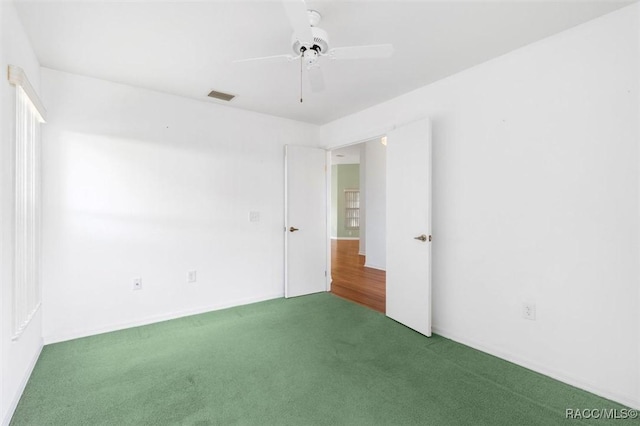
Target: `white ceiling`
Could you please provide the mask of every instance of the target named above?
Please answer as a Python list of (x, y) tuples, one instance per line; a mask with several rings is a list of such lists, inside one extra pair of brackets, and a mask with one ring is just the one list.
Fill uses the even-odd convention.
[(308, 1), (307, 6), (321, 12), (323, 19), (319, 26), (329, 32), (332, 47), (368, 44), (393, 43), (396, 51), (391, 59), (344, 61), (325, 60), (322, 64), (326, 88), (321, 94), (311, 93), (308, 82), (303, 80), (304, 103), (300, 104), (300, 63), (232, 63), (235, 59), (291, 53), (290, 44), (291, 29), (280, 1), (222, 1), (176, 2), (143, 0), (135, 1), (42, 1), (20, 0), (17, 8), (41, 64), (46, 67), (218, 103), (205, 97), (211, 89), (236, 94), (237, 98), (226, 105), (318, 124), (322, 124), (366, 108), (626, 5), (633, 1), (546, 1), (366, 1)]

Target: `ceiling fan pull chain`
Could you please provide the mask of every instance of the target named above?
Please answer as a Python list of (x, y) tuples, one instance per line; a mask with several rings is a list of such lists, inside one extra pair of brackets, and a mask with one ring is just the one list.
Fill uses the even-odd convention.
[(303, 67), (304, 55), (301, 55), (300, 58), (301, 59), (300, 62), (300, 103), (303, 103), (302, 88), (303, 83), (302, 82)]

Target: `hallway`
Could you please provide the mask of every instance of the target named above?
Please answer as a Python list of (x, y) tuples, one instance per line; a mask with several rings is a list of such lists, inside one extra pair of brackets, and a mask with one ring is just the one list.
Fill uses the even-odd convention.
[(381, 270), (365, 267), (365, 257), (358, 254), (359, 240), (341, 240), (331, 239), (332, 271), (332, 293), (380, 312), (385, 313), (385, 304), (386, 272)]

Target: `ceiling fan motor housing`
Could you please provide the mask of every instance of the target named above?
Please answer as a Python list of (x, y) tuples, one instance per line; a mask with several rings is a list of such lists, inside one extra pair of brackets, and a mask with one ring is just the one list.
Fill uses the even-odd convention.
[(301, 43), (295, 36), (295, 34), (292, 35), (292, 49), (296, 56), (302, 54), (305, 50), (309, 49), (313, 49), (322, 54), (326, 54), (329, 49), (329, 40), (328, 35), (326, 31), (320, 28), (316, 27), (311, 27), (311, 31), (313, 36), (313, 44), (307, 43)]

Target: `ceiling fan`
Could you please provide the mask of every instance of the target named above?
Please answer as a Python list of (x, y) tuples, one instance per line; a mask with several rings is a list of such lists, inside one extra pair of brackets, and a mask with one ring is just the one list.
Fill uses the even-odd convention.
[(317, 26), (322, 17), (318, 11), (307, 8), (304, 0), (283, 0), (283, 4), (293, 30), (291, 41), (292, 54), (286, 54), (237, 60), (233, 62), (266, 61), (276, 62), (300, 60), (301, 68), (306, 67), (312, 91), (319, 92), (324, 89), (324, 80), (320, 65), (320, 59), (324, 57), (335, 60), (349, 59), (386, 58), (393, 54), (393, 45), (389, 44), (369, 45), (342, 47), (330, 47), (328, 33)]

